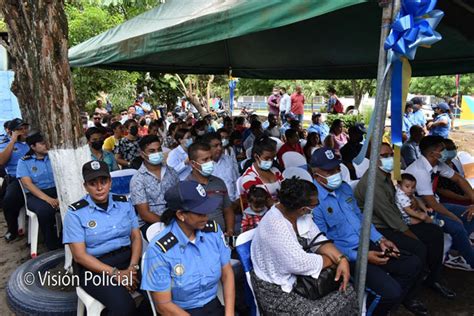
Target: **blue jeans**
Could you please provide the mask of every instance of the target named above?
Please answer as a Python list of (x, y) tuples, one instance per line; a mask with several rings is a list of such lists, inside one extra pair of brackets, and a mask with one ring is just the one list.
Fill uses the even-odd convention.
[(474, 268), (474, 250), (469, 240), (469, 236), (474, 230), (474, 220), (468, 223), (466, 216), (460, 217), (466, 210), (468, 206), (464, 206), (455, 204), (443, 203), (443, 206), (462, 220), (463, 224), (455, 221), (441, 214), (438, 214), (440, 218), (444, 220), (446, 224), (442, 227), (444, 232), (450, 234), (453, 240), (453, 245), (461, 254), (467, 262), (469, 264)]

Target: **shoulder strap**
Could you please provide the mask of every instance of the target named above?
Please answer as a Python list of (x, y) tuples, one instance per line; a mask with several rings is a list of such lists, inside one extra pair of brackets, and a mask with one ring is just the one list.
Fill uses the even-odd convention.
[(165, 253), (179, 242), (175, 235), (171, 232), (169, 232), (166, 234), (161, 238), (157, 241), (156, 240), (156, 245)]
[(205, 227), (200, 231), (208, 233), (213, 232), (218, 232), (218, 225), (215, 221), (211, 220), (207, 222)]
[(128, 201), (127, 197), (125, 195), (121, 195), (113, 194), (112, 197), (113, 201), (126, 202)]
[(73, 211), (76, 211), (85, 207), (89, 205), (89, 203), (84, 199), (82, 199), (74, 203), (69, 206)]
[(328, 239), (326, 240), (321, 241), (317, 242), (316, 241), (321, 235), (325, 236), (326, 235), (322, 232), (320, 232), (310, 241), (306, 249), (304, 250), (308, 250), (314, 247), (322, 245), (328, 243), (332, 243), (333, 241)]

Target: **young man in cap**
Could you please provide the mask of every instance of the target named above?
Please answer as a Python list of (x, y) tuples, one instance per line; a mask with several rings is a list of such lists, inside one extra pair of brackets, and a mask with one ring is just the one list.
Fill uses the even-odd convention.
[(79, 276), (81, 286), (85, 291), (103, 304), (110, 315), (134, 315), (138, 312), (134, 301), (130, 294), (138, 287), (139, 279), (138, 275), (140, 259), (142, 252), (142, 241), (135, 209), (125, 196), (110, 194), (111, 180), (109, 169), (106, 163), (102, 161), (89, 161), (83, 165), (82, 172), (84, 183), (84, 187), (88, 194), (82, 199), (70, 205), (64, 219), (63, 242), (69, 245), (77, 268), (75, 271)]
[(413, 114), (411, 117), (411, 119), (414, 125), (418, 125), (424, 128), (426, 128), (426, 118), (422, 110), (422, 107), (425, 103), (422, 97), (413, 97), (411, 101), (413, 105)]
[(312, 123), (309, 127), (308, 130), (308, 134), (312, 132), (314, 132), (318, 133), (320, 137), (321, 143), (324, 143), (324, 140), (329, 133), (329, 126), (325, 123), (322, 121), (322, 117), (321, 113), (315, 112), (312, 115)]
[(433, 107), (436, 116), (433, 122), (428, 123), (427, 128), (429, 131), (429, 135), (434, 136), (440, 136), (446, 139), (449, 138), (449, 134), (451, 123), (451, 119), (449, 115), (449, 106), (445, 103), (439, 103)]
[(18, 217), (20, 209), (24, 206), (24, 200), (19, 182), (16, 176), (16, 172), (18, 161), (28, 152), (30, 148), (25, 142), (28, 131), (29, 124), (18, 118), (9, 121), (8, 131), (8, 137), (3, 139), (3, 140), (0, 144), (0, 165), (5, 166), (6, 172), (7, 174), (5, 178), (6, 184), (6, 189), (3, 201), (3, 209), (6, 222), (8, 226), (8, 230), (4, 237), (8, 242), (14, 240), (18, 235)]
[(90, 127), (85, 133), (86, 137), (91, 153), (92, 159), (97, 160), (104, 161), (107, 165), (109, 167), (109, 171), (114, 171), (119, 169), (113, 153), (103, 150), (104, 141), (105, 133), (105, 128)]
[[(320, 203), (313, 211), (313, 219), (321, 231), (325, 233), (329, 239), (333, 240), (336, 247), (349, 258), (351, 273), (354, 273), (356, 262), (362, 224), (362, 215), (350, 186), (342, 181), (340, 166), (341, 161), (336, 158), (335, 152), (331, 149), (325, 147), (316, 150), (312, 155), (310, 164), (317, 189)], [(374, 315), (385, 315), (392, 309), (403, 302), (406, 308), (418, 315), (426, 315), (427, 311), (423, 304), (413, 297), (416, 290), (413, 286), (419, 277), (421, 270), (421, 262), (417, 257), (407, 253), (401, 254), (396, 245), (387, 239), (371, 225), (366, 282), (368, 287), (381, 297), (379, 302), (374, 311)]]
[(58, 249), (61, 245), (60, 239), (57, 234), (56, 221), (55, 216), (59, 209), (59, 202), (57, 195), (52, 167), (48, 155), (48, 147), (41, 133), (37, 132), (27, 136), (26, 141), (30, 149), (29, 153), (20, 159), (17, 166), (16, 176), (21, 182), (27, 193), (27, 204), (29, 209), (37, 215), (41, 232), (46, 246), (50, 250)]

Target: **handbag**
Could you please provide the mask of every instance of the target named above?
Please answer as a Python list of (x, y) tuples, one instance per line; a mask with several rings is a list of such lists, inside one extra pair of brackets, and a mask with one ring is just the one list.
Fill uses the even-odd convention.
[[(316, 279), (310, 276), (297, 275), (295, 285), (293, 289), (294, 292), (305, 298), (312, 300), (316, 300), (338, 289), (342, 281), (341, 278), (339, 281), (335, 281), (337, 266), (333, 265), (326, 268), (321, 271), (318, 278)], [(307, 239), (298, 236), (298, 242), (302, 245), (305, 252), (311, 252), (311, 248), (332, 242), (331, 240), (327, 240), (316, 242), (317, 238), (324, 233), (320, 232), (317, 236), (312, 239), (309, 244)]]

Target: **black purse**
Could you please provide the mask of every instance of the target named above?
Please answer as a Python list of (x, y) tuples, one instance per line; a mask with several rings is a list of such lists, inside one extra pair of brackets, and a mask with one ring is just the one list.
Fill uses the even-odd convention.
[[(293, 291), (303, 297), (312, 300), (316, 300), (338, 289), (342, 281), (342, 279), (335, 281), (337, 266), (333, 265), (322, 270), (317, 279), (310, 276), (306, 276), (298, 275), (294, 286)], [(318, 237), (325, 234), (321, 232), (308, 243), (307, 239), (297, 236), (298, 242), (302, 245), (305, 252), (312, 252), (311, 248), (328, 243), (332, 243), (332, 241), (328, 240), (317, 242), (316, 241)]]

